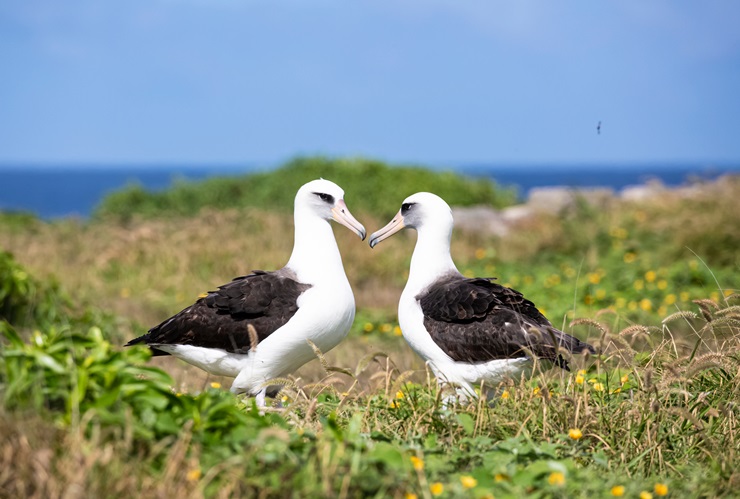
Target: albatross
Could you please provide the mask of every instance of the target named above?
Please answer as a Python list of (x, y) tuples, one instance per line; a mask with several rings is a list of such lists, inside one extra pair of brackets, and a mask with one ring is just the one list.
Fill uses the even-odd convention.
[(355, 315), (354, 296), (344, 270), (339, 250), (329, 221), (333, 220), (347, 227), (364, 240), (366, 235), (365, 228), (352, 216), (344, 200), (344, 192), (337, 184), (320, 178), (303, 185), (297, 192), (294, 204), (294, 247), (288, 262), (283, 268), (272, 272), (258, 271), (239, 277), (198, 299), (195, 303), (151, 329), (147, 334), (132, 340), (126, 345), (147, 344), (155, 355), (172, 355), (215, 375), (235, 377), (230, 391), (256, 396), (257, 406), (264, 406), (268, 381), (294, 371), (316, 356), (311, 343), (326, 353), (347, 336)]
[(404, 228), (416, 229), (418, 237), (411, 261), (408, 279), (399, 302), (398, 317), (403, 336), (413, 350), (426, 361), (441, 384), (446, 382), (456, 386), (457, 395), (462, 401), (475, 394), (472, 384), (482, 383), (487, 387), (495, 387), (507, 378), (515, 378), (531, 371), (536, 358), (569, 370), (568, 364), (562, 353), (596, 352), (592, 346), (553, 327), (538, 309), (518, 291), (493, 282), (494, 278), (467, 278), (460, 274), (451, 258), (450, 247), (453, 219), (450, 207), (443, 199), (432, 193), (421, 192), (404, 199), (400, 210), (388, 224), (371, 235), (369, 241), (371, 248)]

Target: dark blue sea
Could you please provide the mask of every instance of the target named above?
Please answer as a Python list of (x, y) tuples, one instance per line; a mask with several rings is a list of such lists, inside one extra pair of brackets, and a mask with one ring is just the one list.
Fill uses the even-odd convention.
[[(0, 165), (0, 210), (30, 212), (46, 219), (71, 216), (86, 218), (91, 214), (98, 203), (109, 193), (132, 184), (138, 184), (150, 190), (164, 189), (179, 180), (197, 180), (215, 176), (237, 176), (256, 171), (258, 167), (150, 167), (100, 167)], [(469, 164), (446, 168), (471, 176), (491, 178), (501, 185), (515, 187), (523, 200), (531, 188), (546, 186), (592, 187), (608, 187), (617, 191), (627, 186), (644, 183), (656, 178), (668, 186), (676, 186), (699, 179), (712, 179), (729, 172), (740, 173), (740, 164), (719, 166), (697, 164), (677, 166), (660, 165), (560, 166), (551, 167), (537, 166), (520, 167), (480, 164)]]

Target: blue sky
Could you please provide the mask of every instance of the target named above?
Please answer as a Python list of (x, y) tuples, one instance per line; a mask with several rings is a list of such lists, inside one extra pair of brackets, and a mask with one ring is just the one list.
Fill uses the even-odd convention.
[(97, 163), (275, 164), (300, 154), (361, 155), (391, 161), (440, 165), (470, 163), (509, 164), (671, 162), (740, 162), (740, 2), (733, 0), (506, 1), (424, 0), (129, 0), (117, 2), (98, 0), (0, 0), (0, 162)]

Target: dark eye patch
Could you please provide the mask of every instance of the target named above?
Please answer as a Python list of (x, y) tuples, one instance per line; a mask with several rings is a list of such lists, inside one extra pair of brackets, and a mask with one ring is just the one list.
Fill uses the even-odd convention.
[(325, 202), (333, 205), (335, 200), (334, 201), (334, 197), (329, 194), (317, 192), (313, 193), (318, 196), (321, 200)]
[(411, 208), (412, 206), (416, 204), (417, 203), (403, 203), (401, 207), (401, 210), (402, 214), (408, 212)]

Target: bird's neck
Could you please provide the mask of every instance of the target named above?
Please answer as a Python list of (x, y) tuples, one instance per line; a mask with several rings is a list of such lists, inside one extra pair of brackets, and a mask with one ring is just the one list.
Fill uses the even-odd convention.
[(453, 272), (458, 272), (450, 253), (450, 245), (451, 229), (430, 226), (418, 231), (418, 239), (412, 256), (408, 280), (406, 289), (416, 294), (426, 288), (441, 276)]
[(329, 222), (315, 215), (295, 213), (295, 237), (293, 250), (290, 258), (286, 266), (292, 269), (297, 275), (299, 281), (312, 284), (322, 281), (332, 280), (332, 278), (347, 280), (338, 247), (331, 227)]

